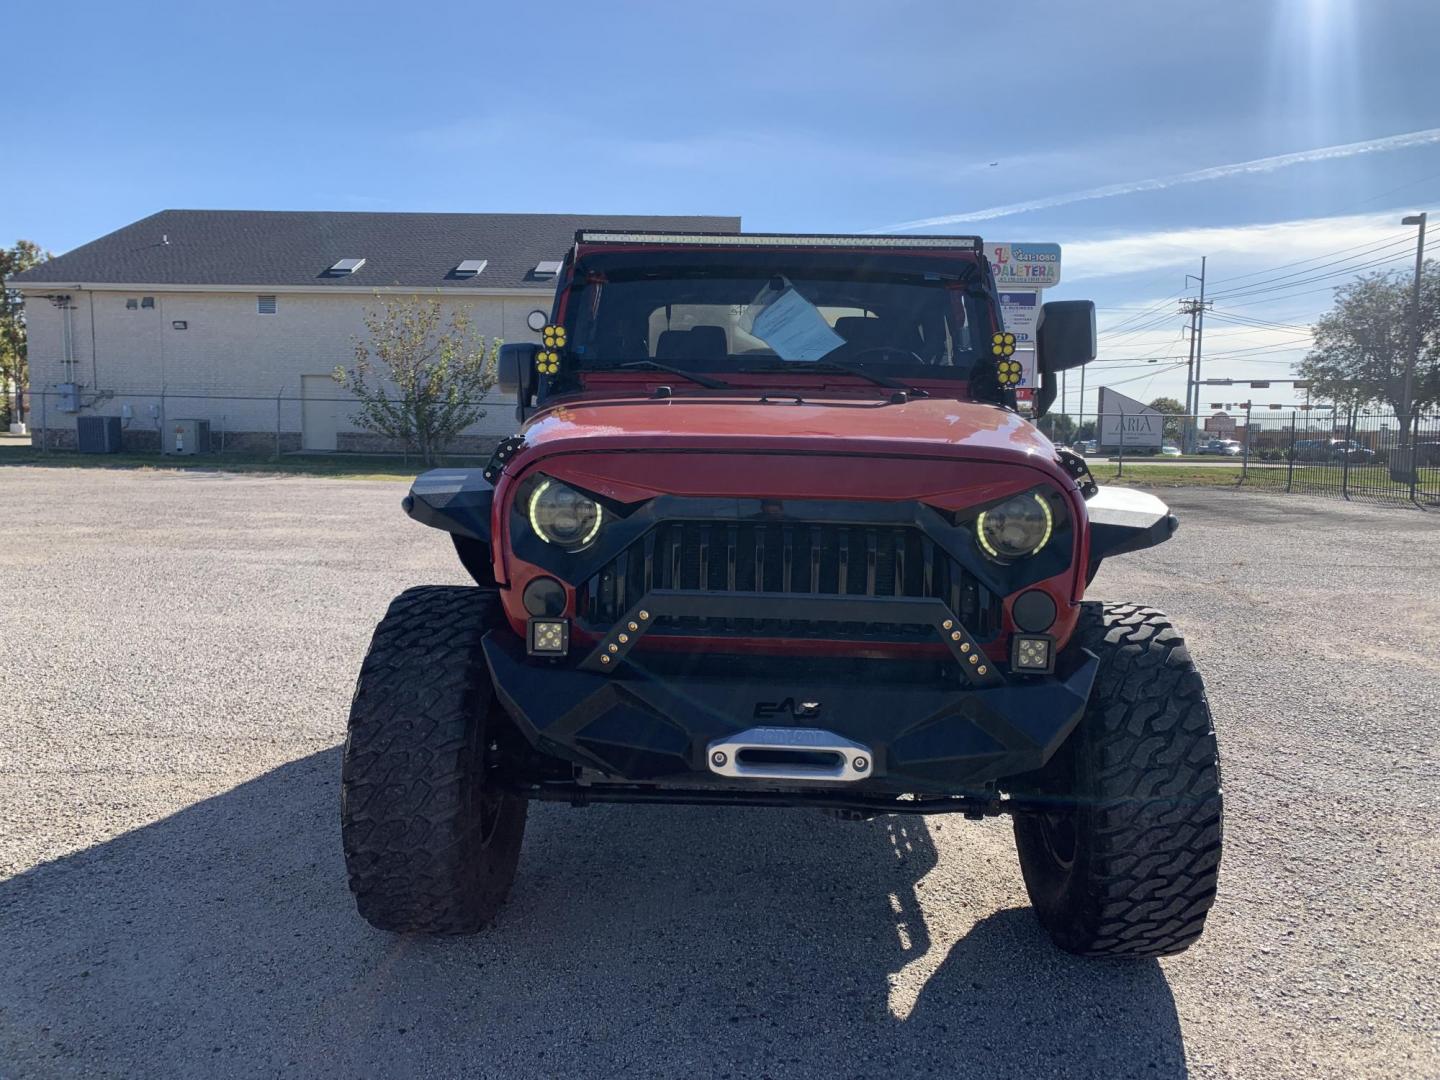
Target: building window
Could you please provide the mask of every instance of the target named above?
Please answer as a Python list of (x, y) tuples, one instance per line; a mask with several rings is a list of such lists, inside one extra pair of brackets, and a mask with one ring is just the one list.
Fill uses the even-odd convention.
[(127, 298), (125, 302), (125, 306), (127, 310), (138, 310), (139, 302), (137, 298)]
[(141, 299), (141, 309), (153, 309), (155, 306), (155, 298), (147, 296)]
[(262, 314), (275, 314), (277, 311), (277, 299), (275, 295), (261, 295), (257, 297), (257, 313)]

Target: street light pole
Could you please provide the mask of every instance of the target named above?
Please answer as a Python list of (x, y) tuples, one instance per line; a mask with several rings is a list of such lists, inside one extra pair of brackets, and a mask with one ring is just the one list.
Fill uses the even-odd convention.
[(1416, 215), (1405, 216), (1401, 224), (1418, 226), (1418, 236), (1411, 315), (1411, 351), (1407, 361), (1403, 385), (1402, 400), (1408, 412), (1404, 422), (1402, 445), (1410, 443), (1410, 433), (1416, 418), (1416, 411), (1412, 397), (1415, 373), (1418, 363), (1421, 336), (1420, 319), (1421, 287), (1427, 212)]

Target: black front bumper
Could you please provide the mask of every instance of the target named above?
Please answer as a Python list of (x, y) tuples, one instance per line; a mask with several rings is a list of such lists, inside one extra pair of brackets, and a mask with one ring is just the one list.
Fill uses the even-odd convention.
[[(707, 757), (710, 743), (762, 725), (823, 730), (867, 747), (874, 760), (865, 779), (819, 786), (861, 793), (976, 794), (992, 781), (1042, 767), (1074, 728), (1088, 699), (1098, 663), (1091, 653), (1071, 651), (1060, 658), (1055, 675), (977, 685), (950, 679), (890, 681), (859, 665), (818, 675), (810, 666), (798, 664), (764, 679), (747, 672), (745, 659), (735, 657), (733, 675), (666, 673), (632, 658), (623, 671), (600, 673), (527, 658), (524, 642), (505, 629), (488, 634), (483, 646), (499, 700), (527, 739), (539, 753), (591, 770), (595, 782), (734, 789), (748, 784), (712, 773)], [(817, 787), (817, 782), (794, 781), (769, 787)]]

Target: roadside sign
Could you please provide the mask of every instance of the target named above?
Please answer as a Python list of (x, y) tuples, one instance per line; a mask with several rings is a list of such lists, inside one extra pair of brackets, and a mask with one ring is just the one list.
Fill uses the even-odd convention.
[(1160, 448), (1163, 442), (1165, 416), (1160, 411), (1106, 387), (1101, 387), (1099, 395), (1100, 427), (1099, 446), (1103, 447), (1119, 447)]
[(1048, 288), (1058, 284), (1061, 278), (1061, 249), (1058, 243), (992, 243), (985, 245), (985, 252), (990, 262), (998, 290), (1003, 290), (1014, 287), (1026, 287), (1034, 289)]
[(999, 292), (999, 301), (1005, 330), (1015, 336), (1019, 348), (1034, 347), (1040, 307), (1039, 292), (1032, 290), (1016, 290)]
[(1206, 431), (1231, 436), (1235, 433), (1237, 426), (1237, 421), (1226, 412), (1218, 412), (1205, 420), (1204, 427)]

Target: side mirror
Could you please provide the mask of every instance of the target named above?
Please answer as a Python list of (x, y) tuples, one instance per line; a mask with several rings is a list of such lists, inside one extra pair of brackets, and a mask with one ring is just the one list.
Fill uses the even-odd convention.
[(535, 357), (539, 347), (533, 343), (502, 344), (499, 351), (497, 380), (502, 393), (515, 395), (521, 408), (528, 406), (533, 395), (535, 382)]
[(1036, 362), (1041, 384), (1037, 396), (1036, 417), (1045, 415), (1057, 396), (1058, 380), (1054, 377), (1060, 372), (1081, 366), (1095, 359), (1098, 349), (1096, 310), (1094, 301), (1055, 301), (1043, 304), (1037, 329)]

